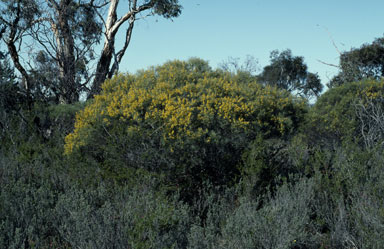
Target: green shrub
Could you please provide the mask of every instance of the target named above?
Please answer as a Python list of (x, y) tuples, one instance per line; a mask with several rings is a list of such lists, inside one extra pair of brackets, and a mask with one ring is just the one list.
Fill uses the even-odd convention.
[(269, 196), (266, 202), (261, 208), (257, 200), (246, 199), (242, 202), (237, 210), (230, 216), (223, 227), (222, 234), (218, 245), (222, 248), (275, 248), (289, 248), (297, 246), (310, 245), (314, 242), (310, 240), (310, 235), (307, 229), (309, 224), (311, 211), (309, 205), (313, 198), (313, 181), (302, 179), (294, 185), (290, 184), (285, 184), (278, 188), (274, 196)]
[(207, 248), (221, 248), (221, 243), (220, 242), (223, 229), (229, 217), (233, 215), (234, 211), (238, 208), (239, 189), (236, 187), (222, 189), (218, 188), (207, 187), (201, 192), (198, 200), (194, 202), (194, 204), (191, 208), (192, 212), (192, 216), (196, 217), (197, 222), (191, 224), (190, 231), (188, 235), (188, 248), (192, 249)]
[(367, 105), (370, 101), (380, 99), (384, 93), (384, 82), (382, 81), (364, 80), (366, 81), (357, 82), (346, 84), (330, 89), (319, 98), (311, 110), (308, 116), (308, 126), (304, 133), (308, 134), (308, 140), (316, 144), (326, 144), (331, 147), (335, 143), (339, 144), (347, 140), (363, 143), (362, 138), (362, 126), (360, 118), (359, 120), (357, 105), (360, 104)]
[[(54, 210), (60, 184), (58, 181), (54, 184), (50, 181), (48, 177), (43, 177), (47, 172), (40, 164), (23, 164), (15, 162), (12, 158), (9, 158), (3, 154), (0, 154), (0, 248), (51, 248), (58, 244), (63, 245), (53, 225), (53, 221), (57, 218)], [(47, 174), (56, 180), (53, 174)]]
[(157, 181), (150, 177), (141, 178), (141, 182), (134, 187), (130, 186), (117, 186), (106, 184), (102, 182), (97, 185), (83, 186), (72, 181), (64, 172), (60, 172), (58, 177), (54, 169), (46, 168), (46, 165), (37, 164), (22, 164), (13, 162), (5, 157), (0, 157), (0, 248), (125, 248), (186, 248), (188, 241), (187, 236), (190, 226), (194, 222), (186, 205), (177, 201), (177, 196), (168, 197), (161, 191), (157, 189)]
[(318, 151), (314, 161), (317, 163), (315, 176), (316, 182), (315, 188), (316, 198), (312, 204), (313, 212), (313, 230), (319, 234), (318, 240), (324, 247), (337, 248), (381, 248), (384, 242), (381, 235), (383, 231), (384, 217), (381, 203), (384, 197), (383, 170), (384, 155), (380, 147), (374, 150), (370, 149), (363, 149), (359, 144), (348, 143), (342, 147), (338, 147), (333, 151)]
[(188, 209), (183, 205), (166, 197), (162, 194), (151, 189), (143, 184), (142, 186), (136, 186), (133, 190), (131, 187), (118, 189), (108, 188), (102, 185), (92, 190), (82, 190), (77, 187), (71, 188), (64, 194), (60, 196), (55, 210), (57, 214), (57, 218), (55, 223), (55, 227), (58, 231), (64, 240), (74, 248), (136, 248), (140, 249), (153, 248), (186, 248), (187, 236), (189, 229), (189, 222)]

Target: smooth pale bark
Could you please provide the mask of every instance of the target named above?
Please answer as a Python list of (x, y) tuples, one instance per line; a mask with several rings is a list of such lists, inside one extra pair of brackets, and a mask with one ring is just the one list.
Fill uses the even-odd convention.
[[(35, 65), (30, 63), (34, 57), (23, 60), (19, 57), (21, 52), (17, 50), (26, 44), (32, 48), (34, 46), (22, 41), (22, 36), (30, 36), (43, 50), (49, 57), (49, 63), (55, 63), (54, 68), (58, 70), (57, 77), (51, 81), (52, 85), (46, 87), (52, 91), (53, 95), (59, 99), (61, 103), (72, 103), (78, 101), (81, 92), (90, 85), (88, 98), (92, 98), (96, 94), (100, 93), (102, 84), (107, 78), (111, 78), (117, 71), (131, 39), (135, 21), (137, 20), (136, 16), (149, 10), (148, 15), (160, 15), (169, 18), (178, 16), (180, 6), (169, 0), (150, 0), (142, 1), (139, 5), (138, 0), (128, 0), (128, 11), (119, 17), (117, 16), (120, 0), (100, 0), (97, 6), (94, 0), (85, 1), (63, 0), (44, 0), (45, 3), (39, 2), (40, 6), (36, 6), (30, 9), (36, 11), (36, 16), (27, 14), (33, 13), (21, 6), (24, 0), (17, 0), (18, 6), (9, 18), (13, 21), (7, 21), (0, 15), (1, 22), (6, 23), (7, 35), (9, 39), (2, 38), (5, 42), (15, 66), (22, 76), (28, 96), (34, 89), (35, 78), (26, 67), (30, 67), (32, 72)], [(96, 62), (96, 70), (88, 75), (88, 71), (83, 70), (79, 66), (86, 66), (89, 61), (93, 59), (93, 52), (94, 40), (83, 44), (79, 36), (75, 20), (73, 15), (79, 8), (84, 8), (92, 11), (104, 25), (103, 31), (105, 40)], [(116, 50), (115, 44), (116, 33), (127, 23), (124, 46)], [(95, 35), (101, 31), (94, 29)], [(27, 0), (37, 4), (34, 0)], [(126, 0), (120, 4), (127, 4)], [(3, 34), (6, 31), (0, 30)], [(36, 84), (40, 84), (37, 79)], [(104, 14), (107, 9), (107, 15)], [(22, 26), (27, 23), (26, 27)], [(23, 61), (26, 61), (24, 66)]]
[[(117, 8), (120, 0), (111, 0), (110, 3), (107, 20), (105, 24), (105, 40), (102, 52), (97, 65), (95, 76), (91, 90), (88, 98), (92, 98), (96, 94), (100, 93), (102, 84), (107, 77), (111, 77), (117, 69), (120, 62), (130, 41), (135, 20), (136, 14), (144, 11), (149, 9), (153, 7), (156, 1), (151, 1), (138, 7), (137, 6), (137, 0), (133, 0), (131, 9), (127, 12), (119, 19), (117, 19)], [(130, 24), (127, 30), (125, 44), (122, 50), (115, 54), (115, 40), (116, 34), (123, 23), (129, 20)], [(115, 55), (115, 60), (113, 65), (111, 69), (112, 59)]]

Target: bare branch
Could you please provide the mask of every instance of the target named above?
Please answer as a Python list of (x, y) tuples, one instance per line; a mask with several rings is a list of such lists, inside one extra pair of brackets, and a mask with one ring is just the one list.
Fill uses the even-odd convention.
[(341, 67), (337, 65), (329, 63), (327, 63), (323, 61), (318, 59), (317, 61), (325, 65), (335, 67), (340, 69)]
[(342, 54), (338, 47), (337, 46), (332, 35), (329, 31), (327, 27), (323, 27), (324, 29), (327, 33), (332, 42), (332, 43), (336, 50), (339, 54), (340, 55)]
[(384, 139), (384, 115), (383, 104), (384, 100), (380, 98), (378, 99), (372, 99), (366, 98), (368, 99), (358, 101), (354, 104), (355, 108), (355, 112), (360, 121), (360, 133), (363, 139), (366, 148), (368, 149), (373, 147), (379, 143), (382, 144)]

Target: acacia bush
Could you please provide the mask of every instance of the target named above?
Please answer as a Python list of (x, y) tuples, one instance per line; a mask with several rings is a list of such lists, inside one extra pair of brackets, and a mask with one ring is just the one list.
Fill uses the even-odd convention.
[(172, 61), (160, 66), (141, 71), (134, 75), (119, 75), (104, 83), (102, 92), (77, 115), (74, 132), (66, 136), (65, 153), (72, 157), (78, 155), (89, 157), (98, 162), (104, 172), (118, 171), (129, 169), (141, 169), (166, 175), (170, 178), (169, 182), (177, 186), (195, 187), (207, 180), (216, 184), (228, 184), (239, 174), (238, 166), (241, 161), (241, 155), (250, 142), (258, 136), (265, 138), (290, 136), (302, 120), (306, 109), (306, 101), (292, 96), (289, 92), (270, 87), (264, 87), (254, 82), (241, 82), (229, 74), (211, 69), (206, 62), (196, 59), (185, 62)]

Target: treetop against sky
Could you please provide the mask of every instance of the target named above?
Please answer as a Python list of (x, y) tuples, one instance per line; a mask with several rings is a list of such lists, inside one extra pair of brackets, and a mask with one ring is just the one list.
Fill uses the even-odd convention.
[(303, 56), (311, 72), (318, 73), (324, 85), (336, 74), (337, 68), (325, 65), (319, 61), (338, 65), (339, 52), (348, 51), (353, 47), (359, 47), (364, 43), (371, 43), (375, 38), (383, 36), (384, 30), (382, 26), (384, 18), (381, 12), (384, 7), (384, 2), (379, 0), (355, 1), (340, 0), (335, 2), (330, 0), (318, 1), (290, 0), (258, 0), (224, 1), (181, 0), (179, 4), (183, 5), (182, 15), (172, 20), (150, 17), (137, 22), (131, 42), (126, 55), (123, 59), (120, 70), (132, 72), (153, 65), (159, 65), (168, 60), (179, 59), (187, 59), (191, 57), (199, 57), (209, 61), (213, 68), (229, 57), (238, 57), (242, 60), (247, 55), (251, 55), (258, 59), (260, 64), (260, 70), (269, 63), (271, 51), (277, 49), (281, 51), (290, 48), (294, 56)]

